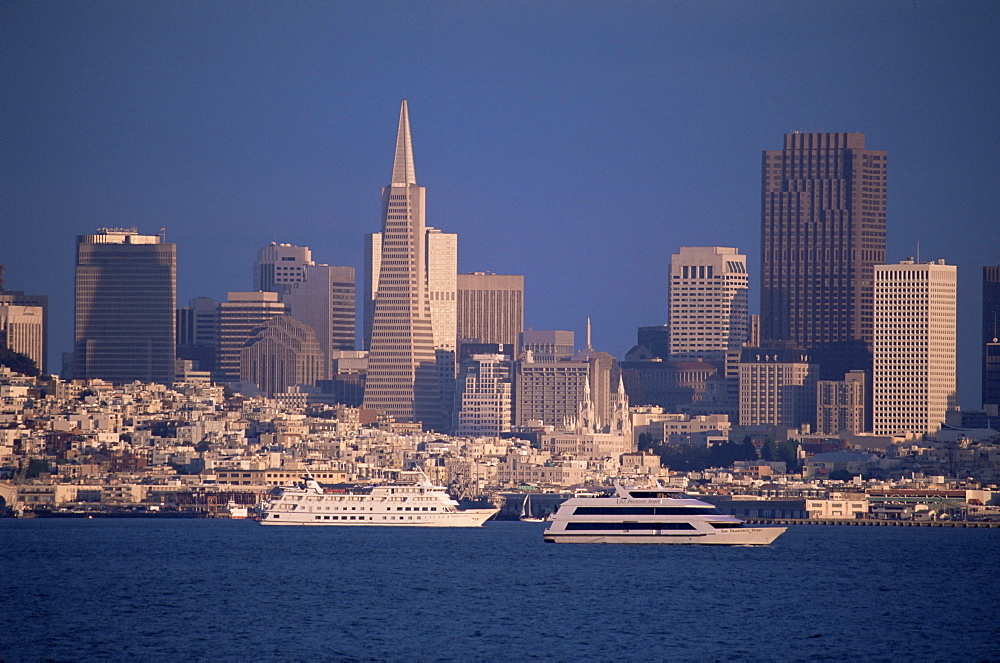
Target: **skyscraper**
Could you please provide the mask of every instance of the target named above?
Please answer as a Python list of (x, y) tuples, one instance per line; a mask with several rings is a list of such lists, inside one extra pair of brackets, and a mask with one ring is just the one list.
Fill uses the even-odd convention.
[(21, 291), (6, 290), (3, 278), (3, 266), (0, 264), (0, 319), (0, 330), (5, 339), (0, 338), (0, 345), (30, 357), (43, 375), (47, 373), (47, 363), (48, 297), (43, 295), (28, 295)]
[(74, 373), (77, 379), (98, 378), (119, 384), (135, 381), (170, 384), (174, 381), (176, 354), (176, 245), (165, 243), (160, 235), (140, 235), (136, 229), (101, 228), (97, 234), (78, 236), (76, 256)]
[(269, 319), (286, 314), (286, 305), (279, 301), (279, 294), (271, 292), (229, 292), (227, 301), (219, 303), (217, 312), (218, 330), (217, 351), (214, 378), (221, 382), (234, 382), (249, 379), (241, 375), (241, 350), (258, 328), (264, 326)]
[(865, 149), (865, 135), (860, 133), (786, 133), (783, 149), (763, 152), (761, 260), (761, 333), (763, 341), (784, 341), (808, 349), (821, 366), (822, 378), (840, 380), (848, 370), (866, 369), (873, 336), (872, 287), (874, 266), (885, 261), (887, 153)]
[(258, 257), (254, 265), (254, 277), (253, 290), (259, 291), (283, 293), (289, 285), (305, 281), (307, 267), (315, 264), (310, 249), (285, 243), (281, 244), (273, 242), (258, 251)]
[(940, 429), (947, 412), (956, 406), (956, 266), (938, 263), (918, 263), (905, 259), (898, 264), (874, 266), (874, 334), (873, 429), (876, 435), (935, 433)]
[(988, 405), (1000, 405), (1000, 265), (983, 267), (982, 351), (983, 355), (982, 386), (982, 402), (984, 407)]
[(355, 347), (356, 325), (355, 268), (348, 266), (313, 265), (304, 266), (303, 281), (283, 285), (285, 290), (280, 299), (288, 306), (289, 315), (312, 328), (325, 358), (324, 380), (331, 369), (333, 352), (340, 350), (354, 351)]
[(681, 247), (679, 252), (672, 255), (670, 264), (669, 307), (670, 356), (672, 360), (707, 360), (722, 363), (729, 352), (738, 354), (747, 339), (748, 278), (745, 257), (734, 248), (722, 247)]
[(460, 340), (516, 346), (519, 334), (523, 331), (524, 291), (524, 277), (519, 275), (502, 275), (474, 272), (457, 275), (457, 315), (456, 334)]
[(373, 298), (371, 334), (364, 402), (365, 407), (384, 411), (398, 422), (421, 422), (429, 429), (440, 428), (443, 416), (430, 303), (427, 295), (426, 264), (425, 188), (417, 186), (407, 105), (405, 99), (401, 105), (391, 183), (383, 189), (381, 246), (377, 286)]

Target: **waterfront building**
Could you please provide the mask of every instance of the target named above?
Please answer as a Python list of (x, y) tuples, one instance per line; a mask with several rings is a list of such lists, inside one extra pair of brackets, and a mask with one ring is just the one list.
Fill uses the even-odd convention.
[(118, 384), (136, 381), (169, 384), (174, 380), (176, 353), (176, 245), (164, 242), (161, 235), (141, 235), (136, 228), (100, 228), (96, 234), (78, 236), (76, 245), (74, 375), (78, 379), (102, 379)]
[(524, 277), (520, 275), (500, 275), (481, 272), (473, 272), (466, 274), (458, 274), (456, 283), (457, 295), (457, 311), (456, 332), (459, 342), (470, 341), (482, 343), (495, 343), (513, 346), (517, 344), (519, 335), (523, 330), (524, 306)]
[(269, 397), (288, 391), (290, 387), (301, 385), (314, 386), (318, 380), (324, 379), (329, 370), (326, 366), (327, 356), (322, 350), (312, 329), (289, 315), (282, 315), (268, 319), (262, 326), (253, 330), (250, 337), (240, 351), (240, 381), (252, 382)]
[(897, 264), (875, 266), (875, 327), (873, 397), (873, 430), (876, 435), (935, 433), (940, 429), (948, 411), (956, 407), (956, 302), (957, 269), (943, 261), (923, 263), (905, 260)]
[(746, 348), (742, 353), (739, 365), (739, 425), (744, 426), (772, 426), (780, 428), (797, 428), (803, 425), (814, 426), (816, 412), (816, 383), (819, 367), (812, 363), (809, 354), (800, 349), (781, 344), (766, 344), (760, 348)]
[(982, 302), (982, 407), (989, 405), (1000, 406), (1000, 265), (983, 267)]
[(217, 312), (218, 328), (217, 353), (215, 367), (215, 380), (221, 382), (236, 382), (241, 380), (241, 368), (240, 351), (256, 330), (272, 318), (286, 314), (286, 305), (279, 301), (279, 293), (269, 292), (229, 292), (227, 301), (219, 303)]
[(427, 293), (426, 262), (425, 189), (417, 185), (407, 104), (404, 99), (401, 106), (391, 183), (383, 191), (381, 246), (378, 257), (378, 277), (373, 297), (368, 368), (365, 387), (364, 406), (368, 408), (382, 411), (400, 423), (420, 422), (428, 429), (439, 429), (443, 423), (440, 385), (431, 308)]
[(455, 434), (466, 436), (497, 436), (510, 430), (513, 419), (513, 391), (512, 364), (510, 357), (500, 354), (475, 354), (462, 362), (456, 386), (455, 403)]
[(288, 285), (302, 282), (306, 280), (306, 268), (315, 264), (310, 249), (285, 243), (281, 244), (273, 242), (259, 250), (253, 273), (253, 290), (283, 293)]
[(182, 360), (197, 362), (197, 369), (204, 371), (213, 371), (216, 351), (217, 335), (217, 306), (214, 299), (207, 297), (197, 297), (189, 301), (188, 305), (177, 310), (177, 357)]
[(761, 259), (761, 340), (787, 342), (810, 351), (811, 356), (822, 365), (822, 378), (840, 380), (848, 370), (869, 369), (873, 334), (873, 269), (885, 261), (887, 153), (866, 149), (863, 133), (795, 133), (785, 134), (783, 149), (763, 151)]
[(867, 405), (870, 401), (870, 391), (865, 387), (869, 384), (864, 371), (853, 371), (846, 374), (844, 380), (836, 381), (825, 381), (821, 380), (817, 382), (817, 396), (816, 433), (823, 435), (837, 435), (843, 433), (857, 434), (870, 430), (867, 413), (871, 410)]

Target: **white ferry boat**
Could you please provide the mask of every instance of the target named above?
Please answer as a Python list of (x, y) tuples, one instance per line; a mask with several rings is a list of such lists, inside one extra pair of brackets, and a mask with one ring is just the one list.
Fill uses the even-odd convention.
[(630, 543), (683, 544), (768, 545), (788, 528), (782, 527), (747, 527), (736, 517), (722, 514), (712, 505), (675, 490), (660, 488), (625, 488), (616, 485), (615, 495), (605, 497), (574, 497), (563, 502), (555, 513), (543, 535), (546, 543)]
[(260, 523), (266, 525), (326, 525), (464, 527), (481, 526), (485, 521), (498, 512), (498, 508), (476, 509), (460, 509), (457, 501), (449, 497), (444, 487), (432, 484), (423, 472), (401, 472), (399, 479), (393, 482), (345, 492), (330, 492), (325, 490), (310, 476), (306, 476), (299, 486), (282, 489), (280, 493), (262, 505)]

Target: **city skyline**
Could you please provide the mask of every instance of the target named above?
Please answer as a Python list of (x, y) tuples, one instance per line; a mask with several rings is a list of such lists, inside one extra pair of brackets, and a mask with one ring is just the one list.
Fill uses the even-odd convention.
[[(5, 43), (13, 54), (1, 80), (10, 107), (0, 122), (9, 145), (0, 162), (7, 191), (1, 202), (0, 263), (7, 264), (7, 287), (49, 297), (49, 370), (72, 345), (72, 237), (103, 227), (166, 228), (167, 241), (178, 245), (178, 302), (250, 289), (247, 266), (259, 248), (273, 241), (310, 246), (319, 262), (361, 267), (363, 234), (375, 228), (389, 147), (384, 137), (402, 98), (410, 100), (430, 224), (459, 234), (459, 270), (525, 275), (525, 328), (581, 330), (588, 315), (594, 320), (594, 347), (621, 357), (635, 343), (636, 327), (665, 323), (667, 283), (661, 267), (680, 246), (733, 246), (749, 258), (751, 311), (759, 311), (760, 155), (792, 130), (864, 132), (872, 146), (890, 155), (886, 263), (917, 255), (959, 266), (959, 397), (963, 407), (979, 407), (981, 267), (1000, 262), (988, 230), (996, 225), (996, 88), (990, 66), (998, 8), (985, 2), (952, 8), (911, 2), (868, 6), (768, 3), (747, 6), (676, 3), (614, 11), (592, 3), (570, 17), (554, 2), (517, 15), (501, 5), (457, 5), (421, 11), (399, 4), (348, 11), (336, 5), (256, 6), (239, 14), (218, 6), (61, 5), (55, 13), (42, 4), (6, 4)], [(380, 33), (386, 16), (401, 13), (422, 37)], [(850, 36), (854, 51), (833, 48)], [(822, 21), (824, 33), (803, 29)]]

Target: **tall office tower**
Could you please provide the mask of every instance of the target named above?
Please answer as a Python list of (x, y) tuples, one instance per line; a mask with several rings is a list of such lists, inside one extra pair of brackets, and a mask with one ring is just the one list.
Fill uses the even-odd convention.
[(375, 291), (364, 402), (366, 408), (382, 410), (399, 422), (421, 422), (428, 429), (439, 429), (444, 421), (436, 357), (431, 309), (427, 294), (426, 266), (425, 189), (416, 184), (408, 110), (405, 99), (401, 105), (391, 184), (383, 189), (381, 246), (377, 287)]
[(43, 365), (44, 329), (44, 313), (42, 307), (8, 304), (0, 302), (0, 348), (5, 348), (23, 355), (31, 359), (40, 370)]
[(821, 366), (821, 378), (839, 380), (849, 370), (870, 368), (870, 354), (873, 337), (872, 288), (874, 266), (885, 261), (887, 160), (885, 152), (865, 149), (865, 135), (860, 133), (786, 133), (782, 150), (763, 152), (761, 260), (761, 333), (763, 341), (783, 341), (807, 349)]
[(289, 285), (304, 281), (306, 268), (314, 264), (310, 249), (306, 247), (295, 246), (290, 244), (278, 244), (273, 242), (259, 250), (254, 269), (253, 289), (257, 291), (274, 292), (282, 293)]
[(983, 304), (982, 321), (983, 359), (982, 382), (982, 403), (984, 407), (989, 405), (996, 406), (1000, 405), (1000, 265), (983, 267), (983, 287), (982, 292)]
[(239, 352), (241, 381), (252, 382), (270, 398), (297, 385), (313, 386), (330, 371), (325, 367), (326, 355), (322, 352), (313, 329), (290, 316), (281, 315), (270, 319), (252, 331), (250, 337)]
[(457, 275), (457, 316), (456, 333), (459, 340), (486, 343), (496, 343), (514, 346), (518, 341), (518, 336), (523, 330), (524, 304), (524, 277), (519, 275), (502, 275), (475, 272)]
[(748, 335), (746, 345), (746, 347), (760, 347), (761, 343), (760, 320), (759, 314), (750, 314), (748, 318)]
[(853, 371), (848, 373), (843, 381), (817, 381), (817, 396), (816, 433), (824, 435), (837, 435), (843, 433), (856, 434), (868, 430), (866, 423), (868, 409), (866, 405), (869, 401), (866, 386), (866, 371)]
[(739, 424), (743, 426), (767, 425), (785, 428), (796, 428), (806, 424), (812, 427), (815, 422), (818, 367), (812, 363), (808, 354), (803, 351), (780, 343), (759, 348), (745, 348), (739, 364)]
[(497, 436), (511, 429), (513, 408), (512, 395), (512, 363), (509, 357), (501, 354), (476, 354), (462, 362), (457, 383), (455, 398), (455, 435)]
[(279, 293), (269, 292), (229, 292), (227, 302), (219, 302), (217, 314), (218, 325), (217, 348), (214, 379), (219, 382), (236, 382), (241, 380), (240, 351), (256, 330), (266, 324), (269, 319), (286, 314), (286, 305), (279, 301)]
[(575, 350), (575, 336), (573, 331), (543, 330), (526, 330), (520, 334), (518, 357), (526, 352), (531, 351), (533, 361), (540, 362), (551, 362), (572, 358)]
[(213, 370), (216, 351), (217, 333), (217, 309), (215, 300), (208, 297), (198, 297), (190, 300), (188, 306), (178, 309), (177, 314), (177, 358), (197, 362), (198, 370), (209, 371)]
[(574, 427), (582, 411), (591, 407), (589, 403), (590, 362), (566, 359), (536, 361), (530, 352), (514, 363), (514, 419), (516, 424), (522, 426), (538, 424), (563, 428)]
[(956, 407), (956, 327), (957, 269), (943, 261), (924, 263), (905, 260), (897, 264), (874, 266), (875, 326), (873, 398), (873, 431), (878, 435), (935, 433), (939, 430), (948, 412)]
[(118, 384), (136, 381), (170, 384), (174, 381), (176, 354), (176, 245), (165, 243), (160, 235), (140, 235), (136, 229), (100, 228), (96, 234), (78, 236), (76, 256), (74, 374), (77, 379), (102, 379)]
[(281, 299), (288, 307), (289, 315), (312, 328), (325, 358), (324, 380), (329, 376), (335, 351), (353, 351), (355, 347), (356, 302), (355, 297), (355, 268), (347, 266), (309, 265), (304, 268), (304, 280), (286, 285)]
[[(5, 290), (2, 276), (0, 276), (0, 307), (23, 307), (29, 310), (32, 322), (39, 321), (41, 326), (40, 330), (33, 331), (22, 340), (14, 341), (9, 329), (6, 343), (12, 350), (26, 355), (35, 361), (37, 367), (42, 375), (47, 374), (48, 330), (48, 297), (43, 295), (28, 295), (21, 291)], [(27, 337), (34, 339), (36, 334), (40, 335), (40, 349), (38, 349), (35, 340), (27, 341)], [(2, 275), (2, 266), (0, 266), (0, 275)], [(23, 312), (28, 315), (28, 310)]]
[(365, 234), (363, 277), (363, 314), (362, 349), (369, 351), (370, 347), (375, 305), (375, 295), (378, 289), (378, 282), (381, 266), (382, 232)]
[(668, 295), (670, 354), (672, 360), (704, 360), (722, 363), (728, 352), (739, 351), (747, 340), (748, 284), (746, 257), (733, 248), (723, 247), (683, 247), (671, 257)]

